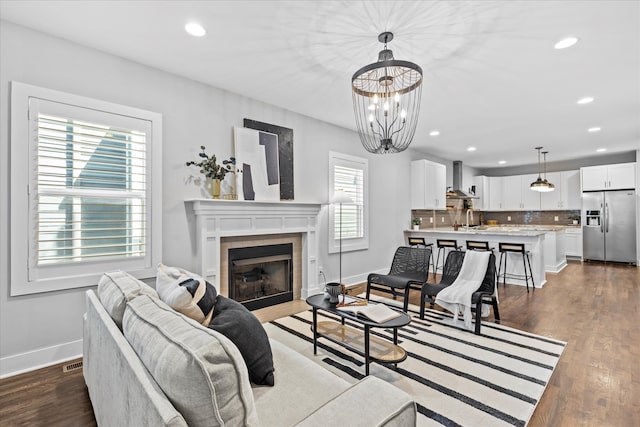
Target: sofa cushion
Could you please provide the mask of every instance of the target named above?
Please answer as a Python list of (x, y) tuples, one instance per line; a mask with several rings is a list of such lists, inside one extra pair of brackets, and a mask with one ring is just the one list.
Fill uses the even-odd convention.
[[(265, 328), (271, 338), (275, 369), (275, 387), (269, 387), (253, 386), (256, 409), (262, 426), (292, 426), (304, 419), (315, 410), (343, 392), (350, 386), (348, 382), (318, 364), (305, 356), (300, 352), (310, 352), (312, 344), (304, 340), (298, 340), (304, 350), (286, 345), (272, 338), (271, 333), (289, 338), (288, 344), (292, 341), (282, 330), (271, 324), (266, 324)], [(357, 418), (352, 417), (362, 409), (358, 407), (343, 407), (343, 422), (335, 425), (356, 425)], [(290, 402), (285, 404), (286, 410), (283, 410), (283, 402)], [(318, 423), (318, 425), (330, 425)]]
[(219, 295), (216, 300), (213, 317), (208, 327), (221, 333), (231, 340), (238, 348), (247, 366), (250, 380), (253, 384), (274, 386), (274, 372), (273, 358), (269, 341), (263, 326), (253, 314), (241, 304), (234, 300)]
[(160, 300), (140, 295), (128, 303), (124, 316), (123, 333), (153, 377), (175, 407), (183, 416), (189, 425), (200, 426), (242, 425), (251, 426), (258, 424), (256, 412), (246, 366), (237, 348), (223, 335), (205, 327), (175, 311)]
[(107, 311), (118, 327), (122, 330), (122, 322), (123, 316), (127, 302), (139, 295), (148, 295), (158, 299), (158, 294), (153, 288), (125, 272), (121, 271), (108, 272), (103, 274), (99, 281), (97, 291), (100, 301)]
[(210, 322), (217, 293), (215, 288), (200, 276), (183, 269), (159, 264), (157, 269), (156, 286), (157, 291), (163, 301), (175, 310), (206, 326)]

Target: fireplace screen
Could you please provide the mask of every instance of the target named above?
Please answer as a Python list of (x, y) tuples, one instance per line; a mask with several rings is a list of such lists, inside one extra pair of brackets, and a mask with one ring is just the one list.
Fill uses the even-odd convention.
[(292, 271), (292, 244), (272, 245), (229, 249), (229, 297), (243, 304), (251, 310), (293, 300)]

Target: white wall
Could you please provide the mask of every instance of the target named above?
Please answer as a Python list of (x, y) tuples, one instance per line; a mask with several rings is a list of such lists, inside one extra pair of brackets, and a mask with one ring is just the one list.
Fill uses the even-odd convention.
[[(387, 268), (396, 246), (403, 242), (402, 230), (408, 227), (410, 218), (409, 186), (411, 152), (385, 156), (368, 155), (362, 147), (355, 132), (192, 81), (2, 21), (0, 27), (0, 363), (0, 376), (74, 357), (81, 353), (82, 325), (85, 288), (10, 298), (9, 245), (9, 150), (10, 84), (12, 80), (163, 113), (163, 169), (163, 262), (195, 270), (194, 226), (187, 217), (184, 200), (201, 196), (199, 188), (187, 180), (194, 171), (183, 163), (196, 158), (200, 144), (223, 159), (233, 154), (233, 126), (241, 126), (245, 117), (294, 129), (294, 162), (295, 196), (297, 201), (324, 202), (328, 201), (328, 152), (332, 150), (368, 158), (370, 186), (370, 250), (343, 254), (343, 277), (347, 283), (361, 280), (369, 272)], [(338, 277), (338, 257), (327, 253), (327, 216), (325, 207), (320, 217), (318, 265), (322, 265), (329, 281)]]

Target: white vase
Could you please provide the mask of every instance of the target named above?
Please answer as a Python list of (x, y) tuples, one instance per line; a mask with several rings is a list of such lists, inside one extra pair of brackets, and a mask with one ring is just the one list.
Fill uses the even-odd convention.
[(417, 225), (413, 225), (413, 230), (415, 231), (419, 231), (420, 228), (419, 227), (421, 226)]

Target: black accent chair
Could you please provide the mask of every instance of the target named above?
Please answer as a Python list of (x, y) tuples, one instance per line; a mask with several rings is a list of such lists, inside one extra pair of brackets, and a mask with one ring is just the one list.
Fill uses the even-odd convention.
[[(496, 288), (497, 275), (496, 272), (496, 260), (495, 255), (491, 253), (489, 259), (487, 270), (481, 285), (477, 291), (472, 294), (472, 305), (475, 305), (475, 334), (480, 336), (482, 303), (491, 303), (493, 310), (495, 323), (500, 323), (500, 317), (497, 299), (493, 294)], [(461, 269), (464, 260), (465, 252), (457, 251), (451, 251), (448, 255), (443, 269), (443, 273), (440, 283), (436, 284), (427, 283), (423, 285), (421, 292), (420, 303), (420, 318), (424, 320), (425, 303), (428, 300), (432, 309), (435, 303), (435, 298), (439, 292), (453, 283), (457, 277)]]
[(431, 256), (431, 249), (428, 247), (413, 247), (401, 246), (396, 250), (389, 273), (385, 274), (372, 273), (368, 275), (366, 293), (366, 299), (369, 300), (371, 289), (392, 294), (394, 299), (401, 294), (400, 289), (404, 298), (403, 305), (403, 311), (408, 312), (409, 294), (411, 289), (420, 291), (427, 280), (429, 272), (429, 260)]
[(408, 237), (408, 242), (409, 246), (425, 247), (429, 247), (431, 249), (430, 260), (433, 271), (435, 271), (435, 266), (433, 254), (433, 243), (426, 243), (425, 239), (422, 237)]

